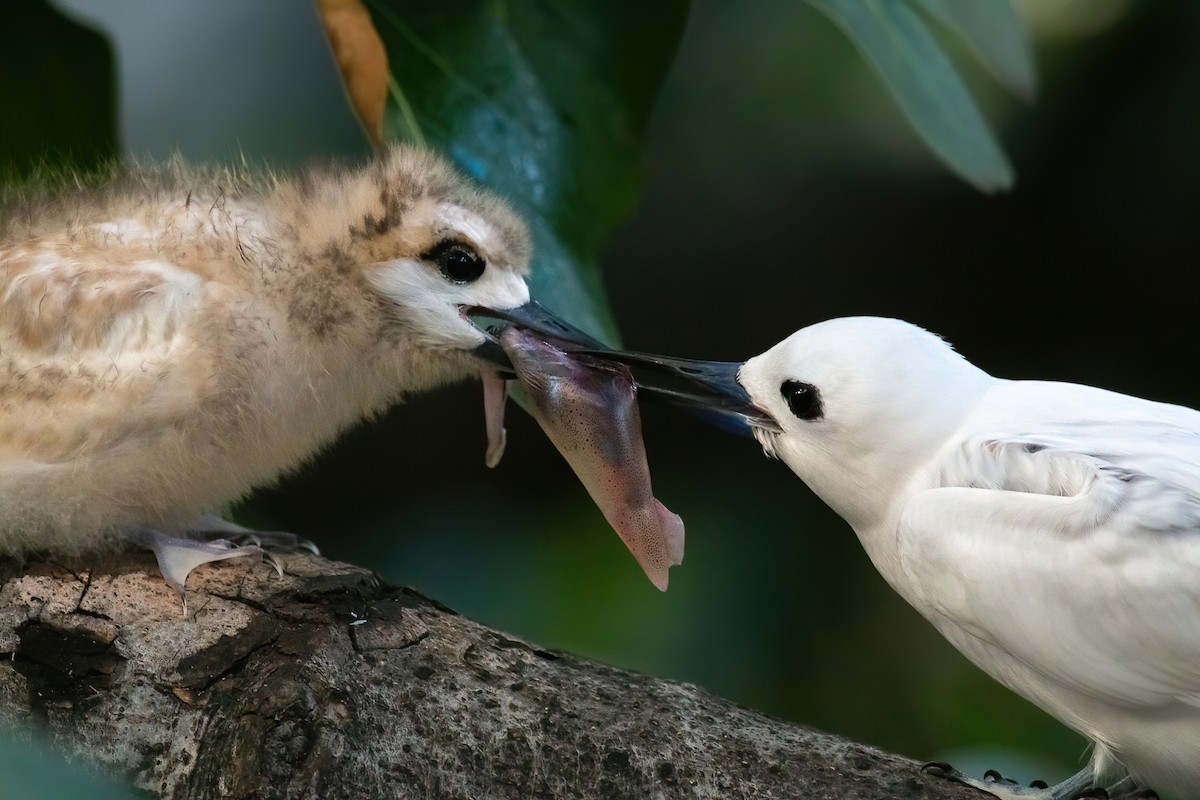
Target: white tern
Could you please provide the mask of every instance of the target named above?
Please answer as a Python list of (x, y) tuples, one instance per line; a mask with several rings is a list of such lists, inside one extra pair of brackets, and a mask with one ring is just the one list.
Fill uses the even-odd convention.
[(1093, 745), (1091, 762), (1083, 771), (1053, 788), (1020, 787), (1003, 779), (974, 780), (935, 764), (945, 774), (1005, 798), (1070, 798), (1077, 794), (1151, 798), (1154, 789), (1177, 800), (1200, 799), (1200, 411), (1077, 384), (995, 378), (968, 362), (935, 334), (896, 319), (859, 317), (832, 320), (806, 327), (742, 366), (626, 353), (628, 365), (658, 373), (643, 384), (653, 391), (667, 371), (691, 382), (693, 391), (669, 390), (667, 397), (733, 414), (747, 421), (768, 455), (779, 458), (852, 527), (875, 567), (892, 587), (962, 653), (991, 676), (1085, 736)]

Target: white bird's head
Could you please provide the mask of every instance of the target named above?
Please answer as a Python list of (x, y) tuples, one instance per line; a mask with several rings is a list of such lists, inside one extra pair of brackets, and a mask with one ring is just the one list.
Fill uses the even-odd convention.
[(946, 342), (925, 330), (900, 320), (870, 317), (832, 319), (803, 329), (743, 365), (738, 377), (753, 403), (777, 421), (780, 431), (758, 428), (754, 433), (768, 454), (780, 458), (841, 516), (857, 526), (886, 511), (887, 504), (948, 439), (986, 387), (991, 378), (957, 354)]
[(830, 320), (804, 328), (742, 366), (738, 378), (754, 403), (778, 423), (780, 431), (759, 428), (755, 433), (768, 453), (779, 457), (799, 472), (825, 468), (830, 461), (868, 462), (881, 456), (902, 468), (939, 447), (974, 403), (989, 376), (962, 358), (944, 340), (914, 325), (893, 318), (853, 317)]

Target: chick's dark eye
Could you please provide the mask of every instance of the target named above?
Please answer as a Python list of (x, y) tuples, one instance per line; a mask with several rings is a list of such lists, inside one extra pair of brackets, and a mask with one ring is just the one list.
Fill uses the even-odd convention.
[(425, 254), (424, 258), (438, 266), (440, 272), (448, 279), (458, 283), (468, 283), (477, 280), (485, 270), (486, 262), (470, 245), (455, 241), (446, 241), (439, 244)]
[(792, 414), (802, 420), (814, 420), (822, 417), (822, 409), (820, 399), (815, 386), (795, 380), (788, 380), (781, 385), (780, 391)]

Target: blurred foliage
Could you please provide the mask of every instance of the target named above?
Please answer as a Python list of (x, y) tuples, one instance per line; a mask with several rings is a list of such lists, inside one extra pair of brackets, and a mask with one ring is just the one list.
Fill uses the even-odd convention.
[(993, 77), (1009, 91), (1027, 101), (1032, 101), (1036, 93), (1037, 79), (1031, 41), (1011, 0), (979, 0), (975, 2), (958, 2), (954, 0), (918, 0), (920, 7), (959, 35)]
[(103, 35), (68, 18), (44, 0), (0, 3), (0, 177), (27, 177), (42, 164), (87, 169), (116, 156), (116, 111), (113, 56)]
[(316, 0), (316, 5), (349, 101), (370, 142), (377, 146), (383, 142), (383, 119), (391, 76), (388, 69), (386, 50), (368, 11), (360, 0)]
[[(598, 250), (633, 207), (639, 188), (639, 155), (647, 119), (686, 16), (687, 0), (659, 3), (650, 15), (642, 4), (581, 0), (552, 4), (460, 0), (452, 3), (407, 3), (370, 0), (389, 58), (393, 79), (384, 123), (385, 137), (430, 144), (451, 155), (470, 174), (507, 195), (532, 224), (538, 261), (532, 287), (535, 296), (593, 333), (614, 342), (618, 339), (595, 267)], [(1034, 87), (1033, 55), (1010, 0), (879, 2), (859, 0), (809, 0), (845, 28), (880, 73), (916, 129), (950, 167), (985, 192), (1012, 186), (1012, 170), (955, 70), (910, 4), (919, 5), (961, 35), (1004, 84), (1029, 97)]]
[(1030, 99), (1035, 85), (1032, 51), (1010, 0), (808, 0), (842, 28), (880, 75), (910, 122), (933, 151), (964, 179), (986, 193), (1010, 188), (1015, 180), (1012, 169), (960, 77), (917, 11), (920, 7), (958, 33), (1005, 86)]

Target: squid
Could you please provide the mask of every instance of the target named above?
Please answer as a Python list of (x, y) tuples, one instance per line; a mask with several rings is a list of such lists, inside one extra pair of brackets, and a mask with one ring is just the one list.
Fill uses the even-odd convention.
[[(654, 497), (642, 435), (635, 380), (627, 367), (568, 351), (530, 329), (509, 325), (496, 336), (526, 397), (528, 410), (583, 483), (586, 490), (656, 588), (667, 590), (669, 568), (683, 562), (685, 533), (682, 520)], [(505, 446), (504, 412), (508, 391), (504, 377), (494, 372), (484, 374), (485, 423), (488, 436), (487, 466), (498, 465)]]

